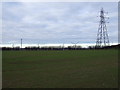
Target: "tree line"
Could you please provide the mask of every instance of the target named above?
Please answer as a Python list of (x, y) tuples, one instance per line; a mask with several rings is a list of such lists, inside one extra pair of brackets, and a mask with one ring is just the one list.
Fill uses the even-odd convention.
[(84, 48), (80, 46), (74, 47), (75, 46), (62, 47), (58, 47), (60, 46), (56, 47), (55, 46), (49, 47), (35, 47), (37, 46), (29, 47), (22, 48), (18, 47), (11, 47), (13, 48), (9, 47), (0, 47), (1, 50), (79, 50), (92, 49), (105, 49), (116, 48), (116, 49), (120, 48), (120, 44), (116, 45), (108, 46), (90, 46), (86, 48)]

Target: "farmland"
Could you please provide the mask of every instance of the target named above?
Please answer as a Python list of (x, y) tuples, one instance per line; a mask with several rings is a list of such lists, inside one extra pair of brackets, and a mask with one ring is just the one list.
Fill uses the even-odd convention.
[(43, 50), (37, 50), (29, 51), (25, 50), (15, 51), (14, 50), (8, 51), (3, 51), (2, 54), (2, 69), (3, 71), (2, 76), (3, 74), (2, 82), (3, 88), (116, 88), (118, 87), (117, 82), (118, 84), (118, 51), (115, 49), (109, 49), (107, 50), (66, 50), (62, 51), (58, 50), (49, 50), (51, 51)]

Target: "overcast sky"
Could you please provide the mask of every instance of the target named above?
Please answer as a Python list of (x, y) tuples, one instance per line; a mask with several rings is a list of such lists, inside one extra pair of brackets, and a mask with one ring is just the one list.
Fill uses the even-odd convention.
[(118, 38), (118, 3), (108, 2), (54, 2), (56, 3), (50, 2), (43, 2), (45, 3), (39, 2), (3, 2), (2, 5), (2, 32), (2, 43), (20, 43), (20, 39), (23, 38), (23, 43), (32, 43), (36, 44), (37, 43), (69, 43), (73, 42), (88, 43), (94, 43), (96, 42), (97, 34), (98, 27), (100, 18), (98, 17), (100, 9), (103, 7), (106, 12), (108, 12), (109, 13), (105, 16), (109, 16), (110, 19), (107, 22), (108, 31), (110, 42), (115, 43), (117, 42)]

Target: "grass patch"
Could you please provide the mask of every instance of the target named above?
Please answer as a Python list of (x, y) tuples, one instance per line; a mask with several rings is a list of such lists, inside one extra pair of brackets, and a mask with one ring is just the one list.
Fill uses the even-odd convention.
[(3, 51), (3, 57), (2, 61), (3, 71), (3, 88), (52, 88), (117, 88), (118, 78), (118, 69), (117, 65), (118, 59), (118, 51), (114, 49), (109, 49), (111, 50), (76, 50), (68, 51), (70, 50), (60, 51)]

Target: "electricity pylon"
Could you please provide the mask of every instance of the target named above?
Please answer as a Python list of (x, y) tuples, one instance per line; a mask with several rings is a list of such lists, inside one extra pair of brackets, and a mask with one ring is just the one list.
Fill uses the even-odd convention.
[[(106, 22), (106, 20), (105, 20), (107, 17), (105, 17), (105, 13), (103, 9), (103, 7), (100, 12), (100, 17), (99, 15), (100, 18), (98, 30), (97, 37), (96, 46), (101, 46), (99, 47), (104, 46), (109, 46), (109, 39), (107, 31)], [(109, 19), (110, 18), (108, 18), (108, 19)]]

